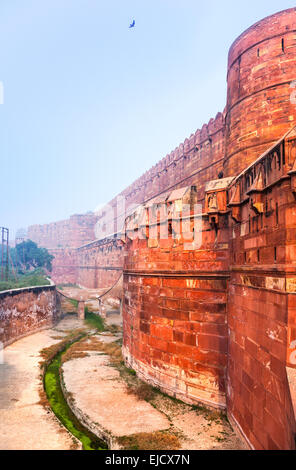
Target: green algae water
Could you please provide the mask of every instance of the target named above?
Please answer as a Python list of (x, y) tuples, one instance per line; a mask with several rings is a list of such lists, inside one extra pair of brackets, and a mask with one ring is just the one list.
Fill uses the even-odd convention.
[(44, 378), (44, 385), (47, 396), (53, 411), (59, 420), (67, 429), (74, 436), (81, 442), (84, 450), (108, 450), (107, 444), (82, 426), (69, 407), (66, 401), (61, 387), (60, 378), (61, 357), (67, 348), (65, 350), (57, 354), (50, 364), (47, 367)]

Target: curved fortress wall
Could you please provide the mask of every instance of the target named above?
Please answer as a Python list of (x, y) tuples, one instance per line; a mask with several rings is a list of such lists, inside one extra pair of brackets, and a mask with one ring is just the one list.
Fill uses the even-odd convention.
[(283, 140), (269, 151), (262, 155), (261, 159), (238, 177), (228, 188), (231, 212), (229, 219), (230, 264), (229, 269), (230, 274), (228, 293), (228, 329), (227, 408), (229, 417), (237, 424), (252, 447), (258, 449), (295, 449), (296, 413), (296, 309), (296, 140), (295, 129)]
[[(296, 425), (296, 166), (296, 126), (237, 177), (211, 181), (205, 186), (205, 202), (202, 216), (188, 209), (188, 201), (197, 195), (194, 187), (179, 189), (134, 213), (127, 219), (124, 264), (124, 298), (123, 307), (124, 333), (123, 354), (128, 365), (134, 368), (141, 377), (172, 395), (190, 403), (202, 403), (221, 408), (227, 406), (228, 416), (241, 432), (250, 447), (258, 449), (294, 449)], [(168, 237), (161, 238), (164, 224), (169, 226)], [(188, 244), (191, 235), (198, 232), (197, 243)], [(181, 217), (182, 233), (175, 229)], [(196, 218), (200, 219), (199, 225), (193, 224)]]
[(295, 61), (296, 39), (296, 9), (292, 8), (263, 19), (251, 27), (239, 36), (230, 48), (228, 59), (226, 123), (226, 151), (224, 165), (225, 176), (236, 175), (250, 164), (262, 153), (282, 136), (291, 126), (295, 120), (296, 110), (290, 99), (292, 91), (291, 84), (296, 78)]
[[(225, 395), (227, 352), (227, 316), (226, 311), (228, 268), (227, 224), (221, 227), (217, 234), (207, 218), (195, 216), (192, 204), (197, 202), (198, 193), (194, 187), (188, 187), (181, 190), (175, 190), (162, 200), (158, 206), (143, 207), (144, 216), (139, 214), (138, 220), (132, 216), (128, 221), (124, 273), (123, 327), (124, 331), (123, 355), (128, 364), (135, 369), (141, 377), (170, 394), (191, 403), (199, 401), (217, 407), (225, 407)], [(193, 228), (200, 231), (199, 240), (194, 241), (191, 235)], [(179, 216), (186, 217), (182, 223), (182, 235), (178, 229)], [(161, 233), (166, 230), (168, 225), (168, 238), (162, 238)], [(143, 233), (147, 234), (147, 239), (142, 238)]]
[[(114, 273), (123, 267), (124, 277), (124, 353), (127, 363), (136, 369), (142, 377), (185, 401), (206, 403), (219, 408), (227, 407), (228, 414), (251, 447), (258, 449), (295, 449), (296, 383), (296, 158), (295, 105), (289, 100), (294, 89), (289, 86), (296, 77), (296, 9), (292, 8), (262, 20), (242, 34), (233, 44), (229, 52), (227, 105), (224, 114), (220, 113), (119, 195), (125, 198), (126, 206), (146, 204), (127, 219), (127, 230), (124, 251), (106, 237), (120, 230), (125, 214), (115, 197), (97, 217), (99, 223), (111, 222), (103, 240), (75, 249), (77, 277), (82, 284), (98, 287), (114, 282)], [(188, 247), (172, 226), (178, 212), (188, 200), (202, 205), (201, 224), (197, 230), (201, 239), (200, 245)], [(168, 238), (160, 238), (160, 227), (171, 222)], [(190, 228), (194, 225), (195, 215), (192, 208), (185, 215)], [(169, 212), (153, 213), (153, 208), (159, 204)], [(140, 233), (150, 234), (148, 240), (134, 235)]]
[[(284, 135), (295, 126), (294, 107), (290, 100), (292, 90), (289, 85), (296, 77), (295, 8), (263, 20), (243, 34), (232, 46), (229, 57), (228, 98), (225, 116), (223, 179), (218, 181), (214, 166), (204, 166), (194, 178), (185, 181), (196, 184), (197, 201), (203, 204), (201, 236), (202, 241), (198, 248), (186, 249), (181, 238), (170, 235), (166, 241), (152, 232), (148, 240), (135, 237), (133, 233), (147, 228), (147, 219), (140, 224), (131, 217), (132, 235), (128, 236), (124, 261), (124, 353), (127, 363), (136, 369), (142, 378), (161, 387), (166, 392), (189, 402), (202, 402), (217, 407), (227, 406), (229, 416), (251, 447), (259, 449), (294, 449), (296, 398), (295, 362), (296, 336), (295, 323), (296, 267), (295, 238), (295, 134)], [(170, 196), (163, 192), (161, 202), (168, 204)], [(156, 224), (160, 229), (162, 222), (160, 217)], [(210, 138), (206, 144), (209, 149), (212, 142)]]

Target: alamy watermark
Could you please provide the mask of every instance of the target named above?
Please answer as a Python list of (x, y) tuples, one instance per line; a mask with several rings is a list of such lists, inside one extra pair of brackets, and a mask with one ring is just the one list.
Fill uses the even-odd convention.
[(177, 240), (181, 239), (184, 244), (184, 249), (187, 250), (200, 248), (202, 241), (202, 204), (186, 204), (179, 200), (173, 201), (169, 203), (165, 202), (146, 204), (131, 204), (127, 206), (125, 197), (119, 196), (116, 199), (116, 204), (112, 206), (108, 204), (98, 211), (96, 209), (96, 214), (99, 215), (99, 219), (95, 226), (95, 235), (98, 240), (107, 238), (119, 233), (131, 239), (154, 239), (165, 240), (171, 237)]

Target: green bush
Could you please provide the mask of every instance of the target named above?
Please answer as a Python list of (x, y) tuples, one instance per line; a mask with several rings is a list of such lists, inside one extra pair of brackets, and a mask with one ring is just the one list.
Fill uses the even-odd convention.
[(7, 281), (0, 281), (0, 291), (12, 289), (16, 289), (25, 287), (29, 287), (49, 285), (50, 283), (45, 274), (43, 270), (39, 269), (30, 272), (26, 274), (20, 275), (17, 279), (10, 279)]

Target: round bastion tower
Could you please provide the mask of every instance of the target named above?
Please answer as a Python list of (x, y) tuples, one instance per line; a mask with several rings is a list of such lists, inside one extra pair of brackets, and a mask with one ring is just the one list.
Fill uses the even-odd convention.
[(292, 8), (270, 16), (258, 22), (249, 28), (238, 37), (231, 46), (228, 57), (226, 121), (226, 149), (224, 163), (224, 177), (233, 176), (238, 174), (278, 140), (285, 132), (296, 124), (296, 103), (291, 102), (291, 95), (296, 95), (296, 71), (296, 8)]

